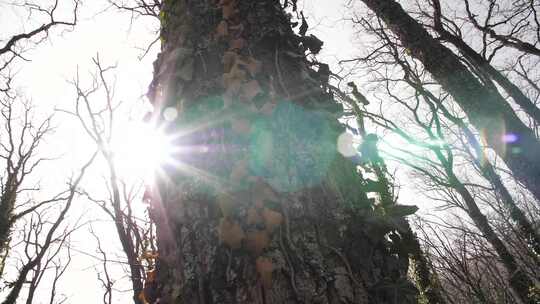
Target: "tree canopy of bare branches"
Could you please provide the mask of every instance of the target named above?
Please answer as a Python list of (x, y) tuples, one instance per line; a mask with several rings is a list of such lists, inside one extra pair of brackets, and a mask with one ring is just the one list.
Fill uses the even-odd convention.
[(71, 20), (57, 16), (60, 15), (64, 5), (63, 0), (55, 0), (51, 2), (43, 1), (17, 1), (10, 3), (0, 3), (0, 9), (7, 11), (11, 9), (22, 11), (27, 11), (29, 24), (34, 26), (30, 29), (25, 29), (20, 32), (14, 33), (7, 32), (8, 37), (0, 36), (0, 76), (4, 81), (0, 85), (0, 92), (8, 93), (11, 89), (11, 80), (10, 65), (19, 59), (25, 61), (29, 61), (25, 54), (28, 49), (38, 44), (47, 39), (50, 31), (55, 28), (65, 28), (70, 29), (76, 26), (80, 0), (67, 0), (66, 3), (72, 2), (72, 15)]

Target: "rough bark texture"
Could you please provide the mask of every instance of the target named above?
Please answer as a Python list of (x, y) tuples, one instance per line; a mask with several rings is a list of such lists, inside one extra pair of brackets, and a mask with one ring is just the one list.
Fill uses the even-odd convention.
[(8, 250), (9, 242), (11, 231), (13, 224), (13, 208), (14, 210), (17, 194), (17, 186), (16, 176), (12, 174), (8, 174), (7, 176), (5, 185), (2, 190), (3, 190), (0, 194), (0, 277), (3, 273), (4, 265)]
[(411, 261), (414, 277), (423, 295), (429, 304), (443, 304), (447, 303), (441, 293), (441, 286), (432, 277), (432, 270), (429, 266), (428, 261), (420, 245), (419, 241), (414, 232), (411, 231), (405, 235), (405, 243), (410, 244), (411, 257)]
[(165, 1), (162, 10), (162, 51), (155, 65), (155, 76), (149, 94), (159, 115), (178, 111), (178, 116), (170, 125), (170, 131), (179, 133), (175, 142), (184, 152), (177, 155), (178, 164), (165, 169), (167, 178), (161, 180), (151, 213), (156, 224), (158, 243), (157, 284), (154, 291), (144, 291), (149, 302), (172, 303), (413, 303), (417, 292), (406, 279), (407, 260), (392, 252), (393, 244), (383, 236), (397, 227), (391, 223), (402, 219), (375, 215), (371, 202), (361, 188), (362, 182), (351, 163), (338, 154), (336, 144), (338, 135), (344, 131), (336, 121), (340, 109), (325, 90), (324, 74), (313, 71), (303, 55), (306, 49), (316, 52), (320, 45), (313, 36), (299, 37), (292, 32), (288, 19), (277, 0), (214, 0), (184, 1)]
[[(457, 56), (450, 50), (434, 39), (420, 24), (407, 14), (395, 0), (361, 0), (379, 16), (400, 39), (404, 47), (408, 48), (413, 56), (422, 62), (425, 67), (433, 76), (453, 97), (467, 115), (469, 120), (483, 135), (486, 141), (505, 162), (512, 171), (515, 177), (520, 181), (540, 200), (540, 147), (540, 143), (532, 131), (520, 120), (506, 101), (497, 92), (482, 85), (466, 67), (462, 64)], [(517, 140), (512, 142), (505, 142), (505, 134), (512, 134), (517, 136)]]

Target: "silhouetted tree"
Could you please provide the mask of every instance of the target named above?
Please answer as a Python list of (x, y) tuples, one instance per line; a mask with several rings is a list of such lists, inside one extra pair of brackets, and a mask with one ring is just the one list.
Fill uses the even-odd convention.
[[(412, 56), (420, 61), (426, 69), (453, 98), (467, 116), (470, 123), (483, 134), (483, 138), (505, 162), (512, 171), (515, 177), (521, 182), (540, 200), (540, 159), (536, 156), (540, 155), (540, 142), (533, 131), (522, 122), (504, 98), (496, 91), (483, 84), (469, 70), (453, 52), (431, 36), (423, 26), (408, 14), (396, 1), (390, 0), (379, 1), (371, 0), (362, 0), (367, 6), (385, 22), (388, 27), (399, 39), (403, 47), (409, 50)], [(515, 136), (517, 140), (506, 140), (507, 135)]]

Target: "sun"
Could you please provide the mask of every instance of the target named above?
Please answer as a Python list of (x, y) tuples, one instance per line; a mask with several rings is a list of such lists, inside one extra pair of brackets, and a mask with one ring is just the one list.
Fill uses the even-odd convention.
[(152, 180), (160, 167), (173, 161), (172, 155), (174, 149), (171, 138), (162, 128), (157, 127), (153, 124), (147, 123), (140, 121), (128, 121), (116, 125), (110, 145), (116, 170), (121, 177), (125, 179), (140, 179), (148, 181)]

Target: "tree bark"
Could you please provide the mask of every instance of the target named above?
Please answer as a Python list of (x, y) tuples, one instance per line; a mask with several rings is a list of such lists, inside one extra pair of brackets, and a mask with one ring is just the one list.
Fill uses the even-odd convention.
[(9, 249), (9, 243), (11, 231), (13, 224), (13, 212), (15, 205), (17, 194), (18, 187), (16, 177), (14, 174), (8, 173), (7, 175), (6, 182), (0, 194), (0, 276), (2, 276), (6, 257), (7, 257)]
[(360, 188), (361, 180), (352, 164), (336, 151), (337, 136), (344, 131), (337, 121), (340, 111), (326, 87), (322, 73), (313, 71), (303, 54), (309, 49), (316, 53), (320, 45), (314, 36), (299, 37), (292, 32), (288, 18), (277, 0), (254, 1), (242, 0), (165, 1), (162, 10), (162, 51), (155, 64), (155, 73), (149, 94), (158, 115), (177, 113), (178, 117), (171, 122), (168, 129), (181, 151), (175, 157), (177, 164), (166, 167), (158, 185), (159, 190), (153, 199), (151, 215), (156, 224), (159, 258), (157, 264), (157, 284), (154, 291), (144, 291), (150, 303), (218, 303), (413, 303), (417, 292), (406, 279), (407, 263), (390, 253), (390, 243), (383, 236), (396, 228), (374, 215), (370, 200)]
[(417, 237), (411, 229), (410, 232), (405, 235), (405, 242), (410, 245), (411, 251), (410, 255), (411, 257), (412, 268), (414, 272), (414, 277), (425, 298), (429, 304), (443, 304), (447, 303), (441, 292), (444, 290), (432, 277), (433, 269), (429, 267), (427, 258), (424, 252), (420, 246), (420, 243)]
[[(361, 0), (379, 16), (400, 39), (404, 47), (410, 50), (412, 55), (421, 62), (432, 75), (452, 96), (466, 114), (469, 120), (483, 135), (489, 146), (502, 158), (518, 180), (524, 184), (540, 202), (540, 142), (531, 131), (517, 116), (509, 105), (497, 91), (490, 90), (481, 84), (468, 69), (464, 66), (453, 52), (434, 39), (420, 24), (407, 14), (395, 0)], [(516, 140), (505, 140), (507, 133), (516, 136)]]
[(438, 104), (444, 116), (459, 127), (467, 140), (475, 155), (470, 155), (474, 163), (478, 168), (480, 172), (492, 185), (495, 191), (499, 195), (504, 206), (531, 248), (535, 261), (539, 261), (537, 257), (540, 252), (540, 238), (538, 234), (534, 229), (533, 225), (524, 213), (515, 202), (510, 193), (504, 184), (500, 176), (496, 171), (492, 164), (486, 159), (480, 143), (472, 131), (463, 120), (451, 114), (448, 110), (437, 97), (417, 84), (410, 84), (415, 86), (417, 90), (431, 100)]

